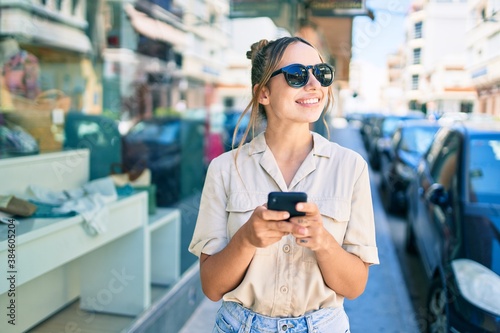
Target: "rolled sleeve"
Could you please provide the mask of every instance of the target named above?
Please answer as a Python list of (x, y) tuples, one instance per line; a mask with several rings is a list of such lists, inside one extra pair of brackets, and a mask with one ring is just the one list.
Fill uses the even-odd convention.
[(227, 214), (226, 212), (227, 196), (225, 192), (223, 175), (224, 171), (221, 167), (221, 159), (215, 158), (209, 165), (201, 197), (200, 206), (195, 228), (191, 242), (188, 249), (190, 252), (199, 257), (203, 253), (211, 255), (221, 251), (228, 244), (227, 227)]
[(368, 168), (366, 161), (363, 160), (358, 162), (361, 170), (360, 174), (354, 185), (352, 196), (350, 220), (346, 232), (343, 244), (343, 248), (347, 251), (356, 255), (361, 258), (364, 262), (371, 264), (379, 264), (378, 251), (376, 246), (375, 229), (373, 209)]

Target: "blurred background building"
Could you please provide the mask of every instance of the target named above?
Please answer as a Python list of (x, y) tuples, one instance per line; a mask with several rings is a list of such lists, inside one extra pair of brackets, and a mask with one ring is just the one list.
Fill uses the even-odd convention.
[(476, 95), (465, 67), (465, 45), (464, 41), (466, 32), (465, 21), (467, 14), (467, 3), (463, 1), (436, 1), (422, 0), (413, 2), (407, 17), (405, 55), (406, 63), (404, 77), (404, 86), (406, 99), (410, 109), (416, 109), (431, 113), (438, 112), (471, 112)]
[(473, 86), (477, 92), (478, 98), (474, 112), (500, 116), (500, 12), (500, 2), (493, 0), (469, 0), (467, 3), (467, 32), (465, 38), (467, 60), (467, 64), (466, 68), (471, 79)]

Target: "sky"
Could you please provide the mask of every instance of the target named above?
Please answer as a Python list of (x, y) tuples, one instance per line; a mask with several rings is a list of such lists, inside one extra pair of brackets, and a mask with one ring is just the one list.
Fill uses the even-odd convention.
[(398, 1), (394, 0), (367, 0), (366, 3), (367, 8), (372, 9), (375, 15), (374, 21), (365, 16), (359, 16), (354, 18), (353, 25), (353, 36), (352, 43), (353, 59), (358, 60), (362, 60), (372, 64), (377, 67), (385, 67), (386, 63), (386, 58), (388, 54), (395, 53), (404, 40), (405, 31), (404, 20), (410, 4), (411, 0), (402, 0)]

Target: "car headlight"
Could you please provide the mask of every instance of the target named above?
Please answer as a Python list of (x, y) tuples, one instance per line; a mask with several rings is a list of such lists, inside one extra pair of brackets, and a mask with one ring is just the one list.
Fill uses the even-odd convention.
[(482, 265), (474, 261), (467, 259), (458, 259), (451, 262), (451, 264), (456, 278), (458, 282), (458, 286), (462, 295), (471, 303), (479, 307), (496, 315), (500, 315), (500, 277), (494, 272)]
[(396, 172), (400, 175), (405, 179), (409, 180), (413, 178), (414, 174), (414, 172), (412, 168), (405, 164), (398, 162), (395, 167), (396, 167)]

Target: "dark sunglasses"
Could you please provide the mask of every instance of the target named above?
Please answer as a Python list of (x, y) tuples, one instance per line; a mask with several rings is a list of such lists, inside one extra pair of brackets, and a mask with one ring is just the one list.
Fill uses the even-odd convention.
[(321, 86), (326, 87), (331, 85), (333, 81), (334, 77), (334, 71), (333, 67), (325, 63), (321, 63), (319, 64), (306, 66), (301, 64), (292, 64), (284, 67), (275, 71), (271, 74), (271, 78), (279, 74), (283, 73), (288, 84), (290, 86), (294, 88), (298, 88), (302, 87), (306, 85), (309, 79), (309, 69), (312, 69), (312, 72), (316, 79), (320, 82)]

